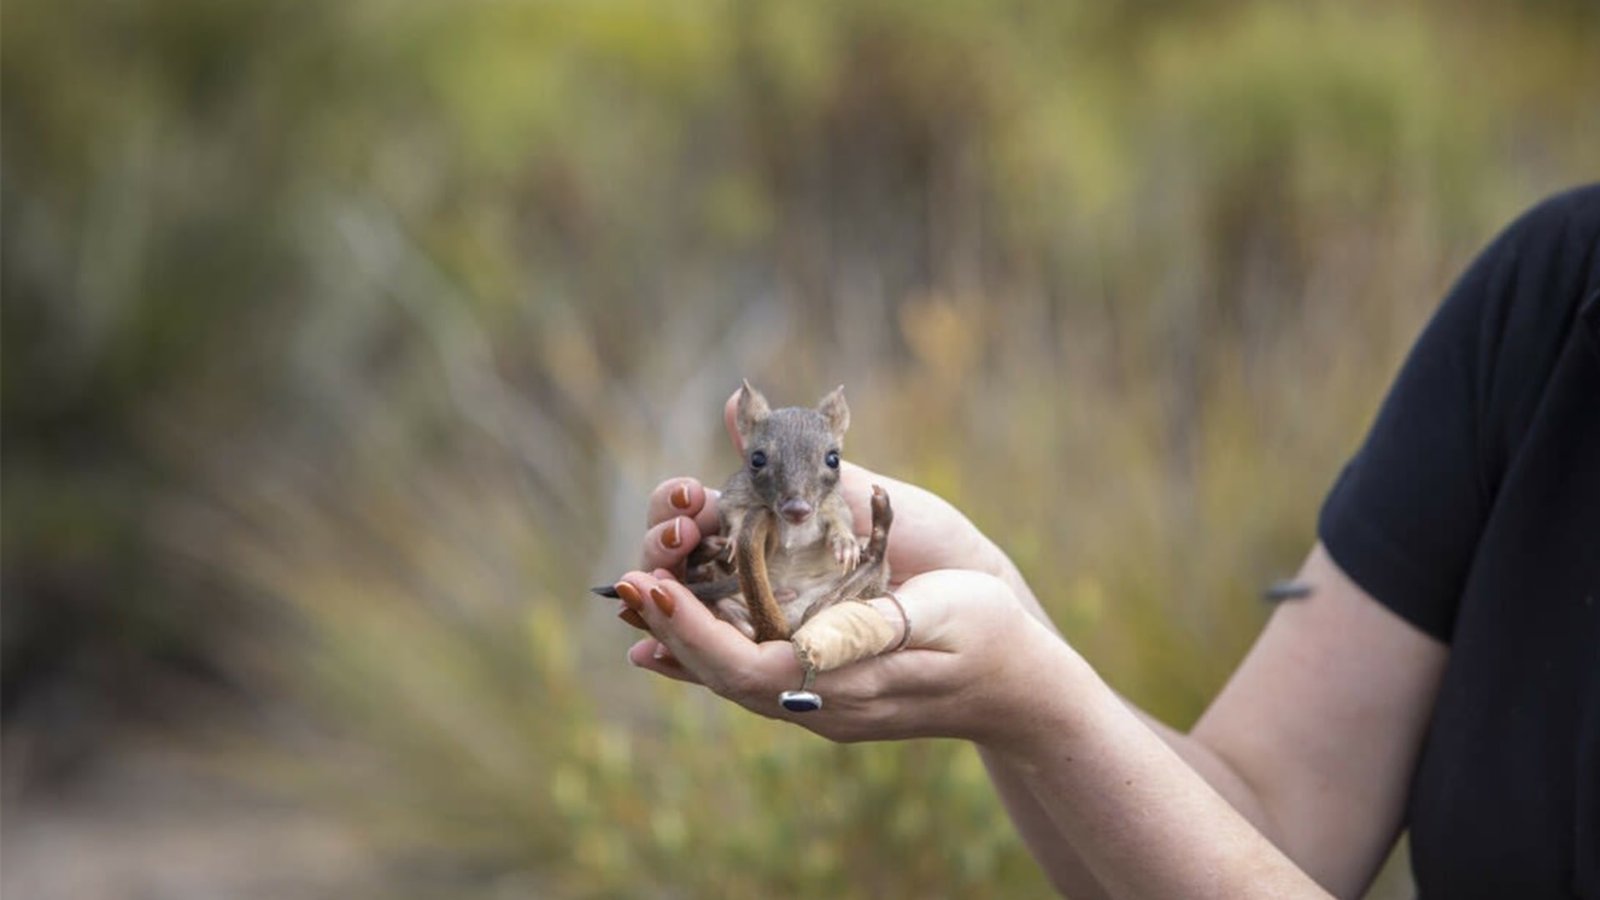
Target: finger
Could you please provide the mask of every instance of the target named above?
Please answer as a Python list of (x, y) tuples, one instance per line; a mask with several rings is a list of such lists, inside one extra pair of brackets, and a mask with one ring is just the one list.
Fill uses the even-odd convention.
[(700, 511), (693, 517), (703, 535), (719, 533), (722, 529), (722, 524), (720, 516), (720, 490), (707, 488), (703, 490), (706, 498)]
[(715, 506), (715, 492), (707, 489), (696, 479), (689, 477), (677, 477), (661, 482), (652, 492), (647, 500), (646, 527), (652, 527), (677, 516), (689, 516), (701, 522), (700, 514), (708, 505)]
[(647, 598), (639, 610), (655, 635), (690, 674), (717, 693), (754, 708), (773, 706), (778, 686), (798, 682), (800, 669), (789, 642), (768, 642), (757, 646), (730, 624), (715, 617), (705, 605), (697, 600), (683, 585), (666, 577), (664, 570), (650, 574), (631, 572), (623, 577)]
[(707, 657), (719, 658), (738, 654), (752, 645), (733, 626), (714, 617), (706, 606), (696, 598), (664, 568), (657, 568), (650, 573), (635, 571), (624, 574), (622, 580), (632, 586), (641, 599), (638, 610), (654, 634), (670, 651), (677, 660), (702, 676), (700, 661)]
[(632, 609), (624, 602), (619, 604), (617, 612), (617, 618), (630, 626), (641, 630), (648, 631), (648, 626), (638, 612)]
[(909, 630), (908, 648), (954, 652), (973, 644), (977, 636), (975, 631), (992, 625), (1020, 608), (1008, 588), (998, 578), (982, 573), (965, 570), (940, 570), (911, 577), (894, 592), (905, 614), (902, 621), (899, 611), (887, 597), (870, 601), (894, 625), (906, 623)]
[(630, 647), (627, 656), (630, 663), (635, 666), (675, 680), (693, 684), (702, 683), (672, 655), (665, 645), (653, 638), (646, 638)]
[(678, 516), (657, 525), (646, 532), (641, 551), (642, 568), (654, 570), (659, 568), (680, 572), (683, 561), (698, 544), (702, 536), (701, 529), (693, 519), (683, 516)]

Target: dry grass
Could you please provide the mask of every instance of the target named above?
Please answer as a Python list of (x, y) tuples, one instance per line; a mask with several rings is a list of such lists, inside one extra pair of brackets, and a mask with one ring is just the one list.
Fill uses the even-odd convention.
[(1031, 896), (1047, 891), (992, 796), (970, 749), (946, 742), (840, 748), (629, 670), (621, 655), (632, 634), (584, 590), (631, 561), (647, 489), (675, 473), (719, 479), (732, 467), (717, 410), (742, 375), (797, 403), (845, 381), (855, 413), (849, 456), (950, 497), (1012, 554), (1066, 634), (1119, 690), (1173, 722), (1192, 720), (1240, 656), (1265, 614), (1256, 591), (1299, 565), (1322, 493), (1359, 438), (1410, 339), (1467, 255), (1521, 206), (1595, 171), (1593, 14), (1551, 3), (1516, 19), (1479, 7), (1180, 2), (1138, 5), (861, 3), (343, 4), (287, 12), (264, 0), (219, 13), (172, 0), (120, 10), (110, 23), (70, 2), (8, 6), (5, 39), (7, 550), (24, 604), (38, 585), (67, 584), (87, 612), (73, 624), (130, 660), (196, 657), (271, 711), (269, 734), (224, 756), (242, 777), (349, 826), (394, 875), (383, 896)]

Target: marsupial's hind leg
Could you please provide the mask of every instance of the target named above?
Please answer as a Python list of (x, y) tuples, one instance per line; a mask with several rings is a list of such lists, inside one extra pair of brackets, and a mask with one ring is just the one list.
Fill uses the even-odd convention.
[(808, 609), (802, 619), (802, 624), (824, 609), (845, 600), (868, 599), (882, 595), (888, 584), (890, 574), (887, 562), (887, 542), (893, 518), (893, 512), (886, 492), (881, 486), (873, 485), (871, 498), (872, 526), (858, 566), (841, 577), (838, 583)]
[(872, 524), (867, 544), (863, 551), (863, 555), (872, 562), (880, 564), (883, 570), (883, 585), (887, 586), (888, 578), (887, 555), (887, 544), (889, 532), (893, 519), (893, 512), (886, 491), (880, 486), (874, 484), (870, 501)]
[[(894, 622), (869, 603), (844, 601), (868, 600), (882, 595), (886, 589), (889, 575), (886, 557), (888, 533), (892, 522), (892, 513), (886, 492), (875, 485), (872, 499), (873, 525), (863, 556), (867, 559), (862, 566), (844, 577), (839, 585), (806, 613), (806, 620), (792, 638), (798, 660), (809, 674), (829, 671), (890, 650), (898, 641), (904, 643), (909, 637), (909, 620)], [(801, 693), (816, 704), (807, 708), (820, 708), (820, 699), (803, 687)], [(786, 709), (796, 710), (787, 703), (795, 692), (789, 692), (779, 699)]]

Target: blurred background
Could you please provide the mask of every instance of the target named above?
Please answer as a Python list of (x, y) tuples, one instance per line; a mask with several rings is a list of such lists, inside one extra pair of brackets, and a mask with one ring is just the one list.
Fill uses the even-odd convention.
[[(719, 481), (737, 465), (721, 431), (721, 401), (747, 375), (781, 405), (808, 403), (843, 381), (855, 413), (848, 456), (945, 494), (1011, 553), (1071, 641), (1126, 695), (1185, 727), (1229, 673), (1264, 618), (1259, 587), (1294, 571), (1314, 538), (1314, 512), (1423, 321), (1471, 254), (1523, 207), (1600, 172), (1600, 9), (1590, 0), (995, 2), (382, 2), (10, 0), (0, 30), (3, 220), (3, 877), (6, 897), (1026, 897), (1048, 893), (966, 747), (950, 742), (838, 747), (632, 670), (622, 656), (635, 634), (584, 592), (634, 559), (647, 490), (676, 473)], [(1409, 895), (1401, 859), (1373, 895)]]

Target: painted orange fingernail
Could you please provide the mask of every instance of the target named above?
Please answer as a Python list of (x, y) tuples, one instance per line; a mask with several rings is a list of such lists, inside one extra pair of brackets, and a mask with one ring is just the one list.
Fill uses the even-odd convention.
[(675, 611), (675, 601), (670, 594), (669, 594), (659, 586), (654, 586), (650, 588), (650, 595), (655, 602), (657, 606), (664, 615), (671, 618)]
[(662, 540), (662, 544), (669, 549), (677, 549), (681, 543), (681, 519), (674, 519), (669, 528), (663, 533)]
[(687, 483), (680, 482), (672, 491), (669, 498), (671, 505), (681, 510), (688, 510), (690, 503), (689, 491)]
[(629, 608), (619, 611), (618, 618), (622, 621), (632, 626), (641, 630), (648, 630), (648, 626), (638, 612), (633, 609)]
[(628, 606), (632, 610), (637, 611), (642, 607), (643, 599), (636, 588), (632, 584), (625, 582), (620, 582), (615, 585), (615, 589), (618, 595)]

